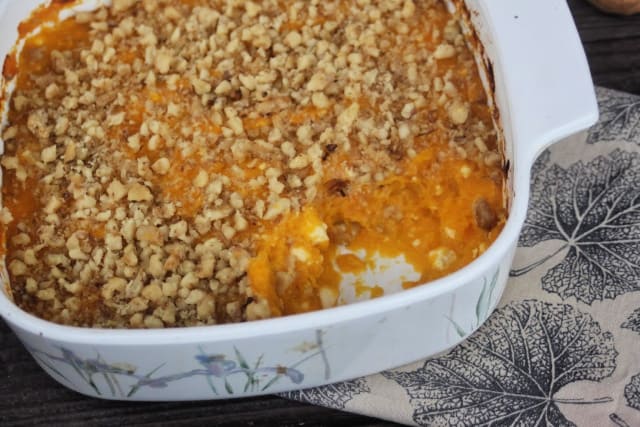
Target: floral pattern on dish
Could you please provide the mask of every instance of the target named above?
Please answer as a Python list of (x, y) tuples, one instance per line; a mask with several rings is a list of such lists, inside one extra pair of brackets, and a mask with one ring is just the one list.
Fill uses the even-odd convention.
[[(175, 382), (194, 377), (203, 377), (214, 395), (219, 396), (260, 392), (266, 391), (279, 381), (285, 379), (296, 385), (303, 384), (306, 374), (298, 367), (311, 359), (320, 357), (324, 366), (325, 378), (329, 375), (330, 369), (322, 339), (323, 331), (317, 330), (315, 336), (315, 344), (306, 346), (301, 359), (290, 365), (277, 364), (273, 366), (263, 366), (264, 354), (259, 355), (251, 364), (239, 349), (234, 346), (232, 355), (206, 352), (200, 345), (194, 359), (198, 366), (193, 369), (164, 375), (159, 375), (164, 367), (164, 363), (145, 373), (141, 372), (137, 366), (126, 362), (109, 362), (98, 353), (95, 357), (82, 357), (66, 347), (58, 347), (54, 353), (33, 348), (29, 349), (34, 358), (56, 376), (77, 389), (77, 381), (89, 386), (97, 396), (108, 396), (120, 398), (131, 398), (142, 389), (146, 387), (156, 389), (168, 388)], [(70, 367), (75, 377), (63, 373), (63, 367)]]
[(494, 291), (498, 283), (498, 279), (500, 272), (500, 268), (497, 268), (490, 281), (487, 283), (487, 277), (483, 277), (483, 287), (476, 303), (475, 312), (475, 321), (471, 322), (469, 329), (466, 329), (453, 319), (453, 314), (451, 313), (447, 316), (445, 316), (455, 331), (459, 338), (463, 338), (469, 335), (487, 320), (490, 314), (490, 308), (498, 302), (493, 300), (500, 296), (499, 295), (494, 299)]

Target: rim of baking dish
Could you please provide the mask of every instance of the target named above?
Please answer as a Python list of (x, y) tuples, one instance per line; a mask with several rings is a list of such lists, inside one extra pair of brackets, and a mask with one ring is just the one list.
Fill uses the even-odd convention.
[[(181, 327), (158, 329), (112, 329), (70, 326), (54, 323), (37, 317), (19, 308), (9, 297), (5, 288), (0, 297), (0, 313), (10, 325), (50, 339), (81, 344), (104, 344), (118, 346), (167, 344), (167, 337), (171, 336), (171, 344), (175, 344), (237, 340), (261, 336), (267, 336), (325, 327), (409, 307), (419, 301), (423, 301), (455, 290), (480, 279), (492, 267), (502, 262), (516, 243), (526, 215), (529, 192), (529, 174), (533, 157), (522, 155), (516, 147), (524, 142), (526, 135), (517, 135), (510, 127), (511, 103), (506, 95), (499, 116), (506, 121), (497, 125), (505, 141), (503, 154), (509, 153), (512, 166), (508, 178), (511, 184), (505, 191), (509, 206), (509, 214), (503, 230), (485, 252), (472, 262), (451, 274), (406, 290), (374, 299), (316, 311), (248, 322), (203, 326)], [(590, 115), (537, 138), (545, 141), (525, 141), (532, 145), (542, 146), (588, 126), (594, 119)], [(485, 63), (484, 70), (492, 80), (495, 72), (502, 69), (501, 58), (498, 54), (492, 64), (492, 70), (487, 69), (489, 62)], [(0, 280), (5, 287), (9, 287), (6, 272)], [(98, 3), (109, 4), (109, 0), (92, 0)], [(460, 0), (452, 0), (460, 5)]]
[(112, 329), (70, 326), (54, 323), (37, 317), (23, 310), (10, 300), (4, 290), (0, 298), (0, 313), (10, 325), (18, 327), (32, 333), (56, 340), (78, 343), (99, 343), (117, 346), (167, 344), (166, 337), (171, 336), (171, 344), (236, 340), (259, 336), (274, 335), (302, 330), (317, 329), (373, 315), (383, 315), (387, 312), (409, 306), (414, 304), (457, 289), (483, 277), (489, 267), (501, 262), (509, 250), (516, 242), (526, 211), (521, 206), (526, 206), (526, 201), (514, 204), (506, 224), (499, 236), (482, 255), (463, 268), (442, 278), (405, 290), (378, 298), (311, 312), (253, 321), (215, 325), (166, 328), (160, 329)]
[[(63, 325), (42, 319), (22, 309), (8, 297), (10, 284), (5, 270), (0, 276), (0, 283), (5, 286), (0, 297), (0, 314), (12, 325), (33, 333), (52, 339), (77, 343), (97, 343), (108, 337), (110, 345), (143, 345), (160, 344), (170, 335), (173, 343), (186, 343), (206, 341), (220, 341), (268, 335), (276, 335), (289, 332), (320, 328), (373, 315), (382, 315), (387, 312), (414, 304), (455, 290), (482, 277), (489, 267), (501, 262), (507, 251), (515, 244), (525, 217), (528, 194), (528, 179), (529, 165), (518, 165), (509, 172), (512, 186), (517, 192), (505, 188), (505, 195), (508, 199), (509, 213), (504, 227), (496, 239), (483, 254), (462, 268), (441, 278), (402, 291), (377, 298), (310, 312), (245, 322), (202, 326), (178, 327), (155, 329), (97, 328)], [(478, 65), (487, 78), (493, 80), (492, 70), (487, 69), (484, 52), (478, 52), (479, 45), (475, 52)], [(94, 8), (101, 4), (111, 4), (110, 0), (92, 0), (85, 3)], [(502, 135), (503, 148), (511, 138), (506, 136), (500, 123), (495, 123)], [(520, 182), (512, 173), (526, 168), (526, 174), (517, 173), (527, 180)], [(490, 103), (497, 109), (495, 99), (490, 99)], [(495, 97), (495, 93), (487, 91), (490, 98)], [(508, 112), (501, 112), (500, 119)]]

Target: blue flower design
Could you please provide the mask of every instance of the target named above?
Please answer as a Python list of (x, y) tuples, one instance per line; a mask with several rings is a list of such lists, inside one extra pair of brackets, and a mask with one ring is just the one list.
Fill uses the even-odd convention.
[[(200, 367), (187, 371), (161, 376), (154, 376), (165, 364), (159, 366), (145, 374), (139, 373), (137, 367), (127, 363), (108, 363), (99, 354), (94, 358), (82, 358), (73, 351), (64, 347), (59, 347), (59, 355), (31, 348), (32, 354), (53, 373), (70, 383), (74, 383), (58, 369), (59, 364), (71, 367), (81, 379), (93, 389), (97, 395), (102, 395), (101, 389), (105, 385), (95, 381), (101, 377), (107, 385), (113, 396), (130, 397), (144, 387), (155, 389), (167, 388), (171, 383), (193, 377), (204, 377), (213, 392), (218, 395), (217, 382), (221, 382), (228, 394), (234, 394), (239, 382), (237, 378), (232, 381), (228, 379), (239, 374), (245, 377), (243, 392), (254, 392), (267, 390), (280, 379), (286, 378), (294, 384), (302, 384), (306, 376), (296, 367), (314, 357), (322, 357), (327, 373), (329, 368), (322, 344), (322, 333), (316, 331), (317, 344), (315, 352), (307, 355), (292, 365), (261, 366), (263, 356), (258, 357), (251, 365), (238, 349), (234, 348), (235, 358), (230, 358), (226, 355), (218, 353), (208, 354), (200, 347), (200, 353), (193, 356)], [(124, 392), (119, 381), (127, 377), (131, 383), (128, 393)], [(212, 379), (217, 379), (216, 384)]]

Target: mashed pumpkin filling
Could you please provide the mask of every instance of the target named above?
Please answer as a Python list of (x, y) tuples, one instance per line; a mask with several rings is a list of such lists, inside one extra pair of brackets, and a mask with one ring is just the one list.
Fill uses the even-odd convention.
[[(341, 288), (345, 274), (358, 277), (380, 265), (379, 260), (402, 257), (416, 274), (400, 280), (406, 289), (452, 273), (475, 259), (494, 241), (506, 221), (505, 178), (498, 135), (477, 68), (455, 16), (438, 0), (311, 1), (145, 0), (114, 0), (110, 6), (57, 20), (59, 10), (74, 3), (54, 1), (19, 26), (26, 41), (22, 49), (5, 59), (3, 77), (16, 82), (2, 135), (4, 141), (1, 231), (12, 296), (20, 307), (47, 320), (79, 326), (148, 328), (205, 325), (274, 317), (332, 307), (343, 303)], [(353, 285), (356, 296), (384, 296), (387, 283), (358, 280)]]
[[(248, 272), (252, 288), (257, 296), (266, 300), (273, 315), (291, 314), (335, 306), (339, 293), (343, 273), (360, 274), (377, 259), (402, 256), (420, 275), (420, 280), (404, 283), (403, 288), (409, 288), (439, 278), (464, 266), (480, 255), (497, 236), (505, 217), (488, 218), (502, 202), (502, 190), (496, 183), (497, 174), (484, 164), (461, 158), (458, 153), (450, 151), (446, 145), (431, 140), (430, 146), (404, 165), (403, 172), (374, 185), (364, 185), (357, 189), (351, 189), (349, 196), (329, 193), (317, 203), (287, 218), (267, 233), (259, 246), (257, 257), (250, 262)], [(372, 296), (383, 296), (383, 288), (374, 284), (363, 284), (359, 292), (370, 291)], [(338, 247), (348, 248), (350, 253), (338, 255)], [(352, 252), (365, 252), (365, 257), (358, 257)]]

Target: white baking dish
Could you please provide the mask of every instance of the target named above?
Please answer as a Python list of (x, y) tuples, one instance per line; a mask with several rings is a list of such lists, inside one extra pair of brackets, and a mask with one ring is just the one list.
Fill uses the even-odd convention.
[[(495, 243), (477, 260), (453, 274), (428, 284), (377, 299), (306, 314), (240, 324), (163, 330), (103, 330), (62, 326), (41, 320), (19, 309), (4, 292), (0, 292), (0, 313), (41, 366), (53, 377), (64, 385), (84, 394), (112, 399), (159, 400), (214, 399), (262, 394), (316, 386), (369, 374), (424, 358), (454, 345), (471, 333), (484, 321), (496, 305), (505, 286), (518, 237), (527, 209), (530, 168), (536, 156), (546, 145), (585, 129), (597, 120), (597, 108), (588, 66), (567, 5), (561, 0), (457, 0), (450, 5), (462, 9), (480, 42), (476, 47), (478, 55), (488, 66), (489, 77), (495, 82), (495, 100), (504, 134), (506, 155), (510, 171), (509, 189), (510, 215), (505, 227)], [(16, 26), (40, 1), (36, 0), (0, 2), (0, 57), (5, 57), (16, 41)]]

